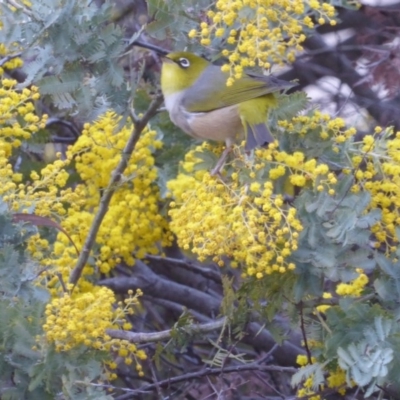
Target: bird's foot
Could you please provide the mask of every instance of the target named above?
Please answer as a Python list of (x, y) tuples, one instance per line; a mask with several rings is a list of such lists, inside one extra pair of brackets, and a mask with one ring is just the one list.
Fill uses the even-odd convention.
[(219, 175), (220, 177), (220, 172), (225, 163), (227, 157), (231, 151), (232, 150), (232, 146), (227, 146), (223, 152), (218, 160), (216, 165), (211, 171), (211, 176), (214, 176)]

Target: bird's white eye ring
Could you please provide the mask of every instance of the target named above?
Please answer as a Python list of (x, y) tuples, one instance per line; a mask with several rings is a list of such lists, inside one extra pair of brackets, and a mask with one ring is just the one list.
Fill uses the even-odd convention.
[(189, 59), (181, 57), (183, 58), (179, 58), (178, 62), (180, 66), (184, 68), (188, 68), (190, 65)]

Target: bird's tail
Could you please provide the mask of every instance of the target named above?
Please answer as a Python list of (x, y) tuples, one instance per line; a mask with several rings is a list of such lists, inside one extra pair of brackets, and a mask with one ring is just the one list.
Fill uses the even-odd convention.
[(248, 151), (252, 150), (257, 147), (261, 147), (273, 142), (275, 140), (269, 130), (265, 123), (261, 123), (253, 125), (246, 123), (245, 129), (246, 131), (246, 144), (245, 149)]

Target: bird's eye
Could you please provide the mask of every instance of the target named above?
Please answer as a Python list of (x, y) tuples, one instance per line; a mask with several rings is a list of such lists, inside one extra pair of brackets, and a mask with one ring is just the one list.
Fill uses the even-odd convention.
[(182, 68), (188, 68), (190, 65), (190, 63), (188, 59), (186, 58), (179, 58), (178, 63)]

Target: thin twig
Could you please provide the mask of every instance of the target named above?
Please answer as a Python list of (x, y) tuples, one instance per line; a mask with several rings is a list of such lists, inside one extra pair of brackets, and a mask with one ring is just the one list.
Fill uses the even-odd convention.
[(162, 48), (153, 44), (142, 41), (143, 40), (136, 39), (131, 44), (130, 42), (125, 50), (125, 52), (129, 50), (131, 47), (136, 46), (148, 49), (154, 51), (161, 56), (165, 56), (170, 52), (164, 48)]
[(12, 55), (8, 55), (0, 59), (0, 67), (1, 67), (6, 63), (13, 59), (21, 56), (22, 52), (19, 52)]
[(112, 173), (110, 181), (102, 196), (98, 210), (90, 228), (75, 268), (71, 272), (69, 281), (74, 285), (77, 283), (82, 273), (84, 267), (87, 262), (91, 250), (95, 242), (96, 237), (101, 224), (106, 214), (112, 197), (115, 191), (123, 173), (127, 166), (130, 158), (140, 137), (141, 133), (149, 121), (155, 114), (163, 99), (161, 95), (158, 95), (153, 101), (144, 115), (141, 119), (136, 121), (133, 131), (122, 153), (120, 162)]
[(162, 399), (164, 398), (163, 394), (161, 390), (161, 388), (158, 384), (158, 380), (155, 369), (151, 360), (149, 360), (149, 365), (153, 380), (153, 381), (156, 386), (156, 391), (160, 399)]
[(221, 283), (221, 274), (214, 270), (210, 268), (197, 266), (194, 262), (186, 259), (179, 259), (148, 254), (146, 257), (148, 260), (152, 260), (160, 262), (168, 262), (174, 265), (192, 270), (192, 271), (212, 280), (217, 283)]
[[(284, 367), (269, 365), (260, 365), (256, 363), (249, 363), (251, 364), (235, 365), (237, 366), (225, 367), (224, 369), (218, 368), (205, 368), (202, 370), (189, 373), (169, 378), (158, 382), (157, 385), (161, 387), (169, 386), (176, 383), (190, 380), (195, 379), (199, 379), (207, 376), (214, 375), (219, 375), (228, 373), (232, 373), (246, 371), (267, 371), (288, 372), (293, 373), (298, 371), (298, 369), (293, 367)], [(144, 391), (153, 390), (156, 388), (156, 384), (149, 384), (143, 385), (140, 389), (140, 391)], [(136, 393), (133, 391), (128, 394), (117, 397), (116, 400), (126, 400)]]
[(261, 364), (268, 361), (268, 360), (279, 346), (277, 342), (263, 357), (255, 361), (256, 362), (259, 364)]
[(16, 8), (16, 9), (21, 11), (27, 15), (32, 18), (34, 18), (34, 14), (27, 6), (18, 4), (16, 1), (12, 0), (7, 0), (6, 2), (11, 5), (11, 6)]
[[(175, 302), (162, 299), (152, 296), (145, 294), (140, 298), (144, 301), (150, 304), (152, 309), (154, 305), (158, 305), (162, 307), (172, 311), (178, 314), (182, 314), (187, 308), (180, 304)], [(190, 308), (189, 313), (194, 319), (200, 323), (204, 323), (211, 322), (212, 319)]]
[(151, 393), (150, 391), (146, 392), (142, 391), (143, 390), (125, 388), (116, 386), (109, 384), (98, 383), (83, 381), (77, 380), (74, 382), (78, 385), (82, 385), (86, 387), (90, 386), (91, 387), (107, 389), (110, 391), (119, 391), (138, 394), (139, 393)]
[(306, 351), (308, 362), (310, 364), (312, 364), (312, 359), (311, 352), (309, 348), (307, 338), (304, 321), (303, 307), (303, 303), (301, 301), (300, 306), (300, 326), (304, 342), (304, 347)]
[(276, 394), (282, 399), (286, 398), (285, 397), (282, 393), (277, 390), (273, 385), (268, 382), (262, 377), (258, 374), (258, 371), (256, 371), (255, 373), (254, 371), (254, 376), (258, 379), (267, 387)]
[[(108, 329), (107, 333), (110, 337), (120, 339), (127, 340), (133, 343), (142, 343), (157, 342), (169, 339), (171, 338), (172, 329), (162, 331), (158, 332), (142, 333), (132, 332), (120, 330), (114, 330)], [(191, 333), (206, 333), (221, 328), (225, 324), (226, 320), (224, 317), (220, 319), (209, 323), (201, 324), (194, 324), (180, 328), (180, 330)]]
[(56, 273), (55, 274), (59, 280), (62, 288), (63, 289), (63, 293), (67, 293), (68, 292), (67, 288), (65, 284), (62, 276), (61, 273), (58, 272)]

